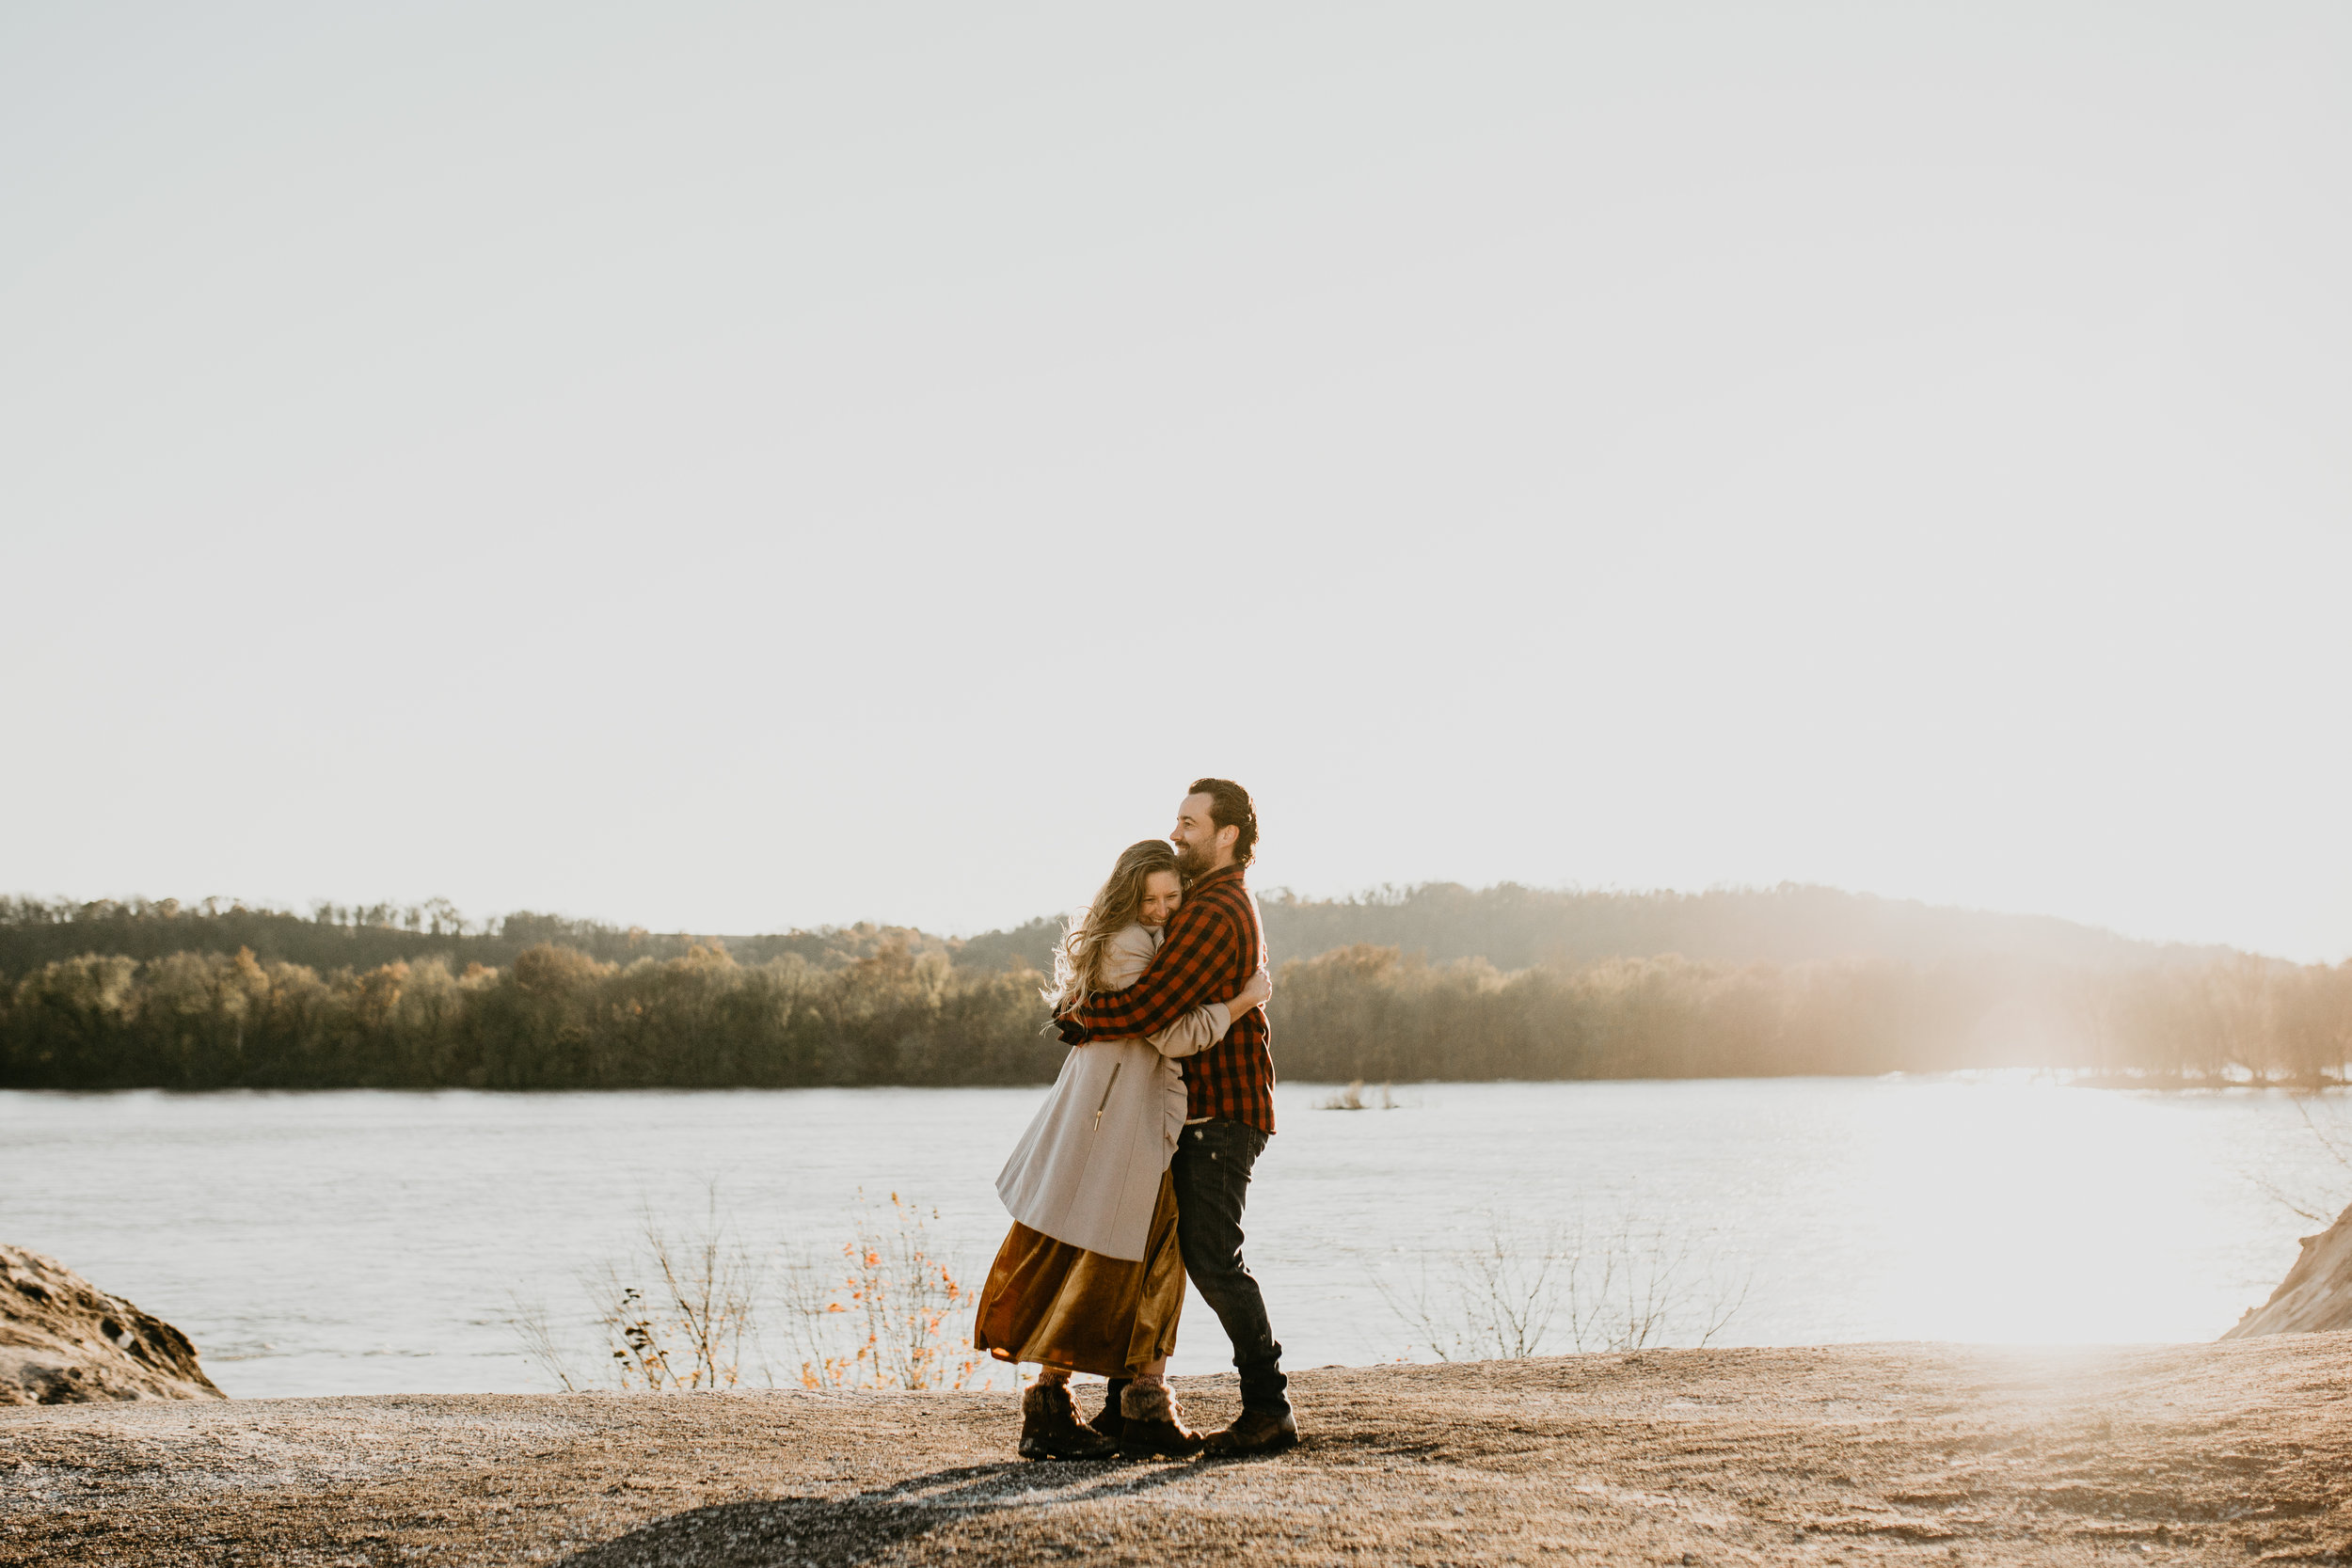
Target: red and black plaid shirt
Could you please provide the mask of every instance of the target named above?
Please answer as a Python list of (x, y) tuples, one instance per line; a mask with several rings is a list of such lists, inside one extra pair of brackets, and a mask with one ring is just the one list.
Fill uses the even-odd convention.
[[(1072, 1016), (1094, 1038), (1137, 1038), (1168, 1027), (1195, 1006), (1231, 1000), (1266, 960), (1258, 911), (1246, 886), (1243, 870), (1236, 865), (1209, 873), (1188, 887), (1150, 967), (1131, 988), (1094, 995)], [(1273, 1133), (1275, 1125), (1271, 1090), (1276, 1080), (1269, 1051), (1270, 1032), (1263, 1008), (1254, 1008), (1234, 1022), (1222, 1041), (1183, 1061), (1190, 1118), (1228, 1117)]]

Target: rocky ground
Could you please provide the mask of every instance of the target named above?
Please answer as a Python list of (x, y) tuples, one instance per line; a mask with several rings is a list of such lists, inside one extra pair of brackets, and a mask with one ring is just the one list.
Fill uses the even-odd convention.
[[(1669, 1352), (1442, 1367), (1321, 1370), (1295, 1380), (1307, 1441), (1291, 1454), (1257, 1461), (1031, 1465), (1011, 1457), (1018, 1415), (1011, 1394), (932, 1395), (472, 1396), (83, 1405), (0, 1410), (0, 1562), (120, 1564), (807, 1564), (1029, 1561), (1498, 1563), (1976, 1562), (1979, 1563), (2352, 1561), (2352, 1335), (2322, 1333), (2198, 1346), (2018, 1351), (1933, 1344)], [(1197, 1420), (1231, 1410), (1230, 1380), (1179, 1384)]]

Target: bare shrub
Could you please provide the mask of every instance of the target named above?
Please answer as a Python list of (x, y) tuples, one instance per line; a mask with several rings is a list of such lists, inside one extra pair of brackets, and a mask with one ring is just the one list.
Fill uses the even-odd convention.
[[(683, 1391), (736, 1386), (744, 1374), (747, 1343), (757, 1348), (755, 1323), (764, 1269), (760, 1259), (731, 1237), (720, 1215), (714, 1184), (701, 1226), (674, 1236), (648, 1212), (644, 1218), (638, 1251), (626, 1267), (609, 1262), (589, 1285), (619, 1387)], [(754, 1370), (765, 1374), (759, 1358)]]
[(850, 1267), (842, 1290), (846, 1299), (830, 1304), (828, 1312), (849, 1315), (854, 1328), (862, 1329), (843, 1375), (825, 1378), (836, 1386), (914, 1389), (974, 1387), (991, 1382), (993, 1367), (971, 1344), (970, 1333), (952, 1333), (951, 1325), (975, 1309), (975, 1295), (957, 1279), (949, 1264), (932, 1254), (922, 1209), (891, 1193), (888, 1215), (878, 1214), (866, 1204), (862, 1188), (856, 1235), (842, 1248)]
[(510, 1322), (532, 1361), (565, 1392), (597, 1384), (628, 1390), (683, 1392), (789, 1381), (810, 1388), (974, 1388), (993, 1383), (993, 1364), (971, 1348), (970, 1323), (976, 1295), (932, 1249), (924, 1211), (893, 1193), (888, 1210), (878, 1213), (863, 1196), (850, 1238), (836, 1248), (798, 1240), (763, 1253), (739, 1241), (721, 1212), (715, 1184), (699, 1226), (673, 1231), (647, 1212), (633, 1250), (581, 1275), (594, 1326), (603, 1340), (603, 1379), (579, 1374), (543, 1306), (516, 1300)]
[(759, 1322), (764, 1349), (780, 1359), (785, 1379), (805, 1388), (852, 1386), (856, 1361), (839, 1315), (847, 1309), (837, 1301), (842, 1279), (836, 1248), (803, 1243), (788, 1243), (779, 1250), (769, 1276), (768, 1311)]
[(509, 1296), (514, 1310), (510, 1323), (523, 1342), (526, 1354), (565, 1392), (580, 1392), (585, 1386), (575, 1374), (560, 1339), (549, 1322), (544, 1303)]
[(1356, 1111), (1369, 1109), (1391, 1110), (1399, 1108), (1388, 1083), (1380, 1086), (1377, 1103), (1366, 1095), (1363, 1080), (1355, 1080), (1336, 1095), (1318, 1101), (1316, 1109)]
[(2325, 1226), (2332, 1224), (2343, 1212), (2352, 1193), (2352, 1127), (2347, 1127), (2343, 1104), (2320, 1092), (2297, 1092), (2292, 1099), (2304, 1127), (2337, 1168), (2326, 1180), (2324, 1190), (2315, 1192), (2301, 1188), (2293, 1190), (2257, 1171), (2241, 1167), (2241, 1173), (2251, 1185), (2306, 1221)]
[(1624, 1351), (1679, 1342), (1704, 1347), (1724, 1329), (1745, 1302), (1747, 1277), (1730, 1280), (1708, 1259), (1697, 1258), (1689, 1239), (1671, 1240), (1661, 1228), (1627, 1217), (1596, 1233), (1581, 1218), (1573, 1227), (1549, 1226), (1533, 1235), (1524, 1235), (1509, 1217), (1489, 1212), (1484, 1235), (1476, 1243), (1442, 1257), (1438, 1280), (1433, 1285), (1427, 1256), (1418, 1261), (1413, 1284), (1403, 1288), (1375, 1273), (1373, 1283), (1391, 1310), (1419, 1338), (1419, 1345), (1440, 1360), (1513, 1359), (1567, 1351)]

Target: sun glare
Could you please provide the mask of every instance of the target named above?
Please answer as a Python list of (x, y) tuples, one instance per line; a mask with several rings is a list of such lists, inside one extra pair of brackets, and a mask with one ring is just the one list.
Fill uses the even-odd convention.
[[(1868, 1166), (1868, 1197), (1886, 1265), (1875, 1289), (1927, 1338), (1979, 1341), (2117, 1341), (2183, 1338), (2182, 1304), (2176, 1296), (2155, 1297), (2135, 1285), (2167, 1253), (2181, 1252), (2182, 1215), (2210, 1204), (2213, 1196), (2187, 1180), (2182, 1140), (2198, 1136), (2197, 1121), (2153, 1096), (2078, 1090), (2016, 1074), (1949, 1082), (1883, 1100)], [(2196, 1277), (2184, 1252), (2179, 1277)]]

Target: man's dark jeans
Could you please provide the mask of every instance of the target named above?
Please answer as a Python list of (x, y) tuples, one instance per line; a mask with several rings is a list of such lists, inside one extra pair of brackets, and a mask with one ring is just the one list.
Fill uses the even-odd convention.
[(1274, 1339), (1260, 1288), (1243, 1261), (1241, 1223), (1252, 1168), (1270, 1135), (1234, 1119), (1216, 1118), (1184, 1128), (1171, 1167), (1174, 1191), (1179, 1209), (1178, 1234), (1183, 1260), (1193, 1286), (1218, 1317), (1233, 1347), (1244, 1407), (1278, 1416), (1291, 1412), (1284, 1391), (1288, 1381), (1278, 1366), (1282, 1348)]

